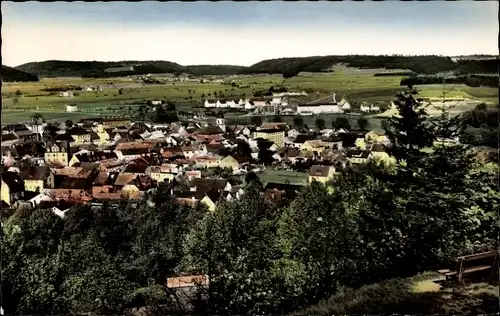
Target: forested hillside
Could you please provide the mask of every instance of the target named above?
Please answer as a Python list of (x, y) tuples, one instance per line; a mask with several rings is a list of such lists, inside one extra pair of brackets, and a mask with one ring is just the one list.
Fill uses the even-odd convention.
[(1, 68), (1, 75), (2, 81), (9, 82), (16, 82), (14, 81), (22, 82), (35, 81), (39, 81), (39, 80), (38, 76), (32, 74), (27, 72), (23, 71), (10, 67), (2, 65)]
[[(59, 77), (70, 76), (93, 77), (104, 77), (121, 76), (153, 73), (184, 73), (198, 75), (229, 75), (238, 73), (245, 67), (225, 65), (203, 65), (183, 66), (176, 63), (165, 61), (132, 61), (110, 62), (88, 61), (66, 61), (54, 60), (50, 61), (26, 63), (15, 68), (27, 72), (35, 73), (41, 77)], [(113, 68), (128, 67), (133, 67), (133, 70), (125, 70), (121, 71), (118, 69), (114, 70)]]
[[(184, 73), (196, 75), (224, 75), (266, 73), (277, 73), (286, 76), (293, 76), (301, 72), (321, 72), (326, 71), (334, 65), (341, 63), (353, 67), (365, 69), (407, 69), (418, 74), (435, 74), (445, 72), (453, 72), (458, 75), (471, 74), (498, 74), (498, 60), (493, 57), (489, 59), (463, 60), (453, 61), (451, 57), (437, 56), (384, 56), (350, 55), (348, 56), (323, 56), (292, 58), (284, 58), (265, 60), (248, 67), (225, 65), (193, 65), (185, 66), (167, 61), (132, 61), (110, 62), (86, 61), (61, 61), (55, 60), (49, 61), (28, 63), (15, 67), (16, 69), (35, 74), (41, 77), (74, 76), (91, 77), (104, 77), (154, 73)], [(121, 71), (108, 71), (109, 68), (127, 67), (133, 66), (133, 70)]]
[(291, 76), (301, 72), (321, 72), (326, 71), (333, 65), (341, 63), (351, 67), (365, 68), (408, 69), (419, 74), (434, 74), (444, 72), (455, 72), (459, 74), (482, 73), (498, 73), (498, 59), (480, 60), (461, 60), (454, 62), (450, 57), (438, 56), (380, 56), (358, 55), (351, 55), (349, 56), (325, 56), (290, 58), (284, 58), (265, 60), (251, 66), (244, 70), (245, 73), (279, 73)]
[[(283, 196), (279, 203), (272, 203), (262, 192), (262, 185), (255, 175), (246, 177), (243, 195), (236, 200), (221, 202), (213, 212), (179, 205), (168, 193), (168, 184), (148, 193), (141, 201), (122, 200), (119, 206), (105, 203), (100, 207), (74, 206), (61, 218), (43, 205), (34, 210), (18, 210), (4, 222), (1, 244), (2, 305), (6, 314), (122, 314), (129, 309), (147, 306), (160, 314), (233, 315), (284, 314), (302, 310), (336, 294), (333, 312), (362, 313), (368, 310), (344, 307), (341, 303), (380, 306), (395, 298), (371, 294), (367, 301), (357, 301), (341, 293), (346, 287), (355, 289), (384, 280), (412, 276), (425, 271), (434, 271), (455, 263), (457, 256), (498, 248), (500, 194), (498, 190), (498, 165), (479, 163), (470, 147), (460, 144), (447, 145), (435, 142), (438, 136), (455, 137), (460, 131), (455, 129), (461, 122), (445, 113), (431, 123), (417, 91), (405, 91), (394, 101), (400, 115), (390, 118), (386, 131), (393, 145), (390, 150), (398, 163), (386, 164), (376, 160), (343, 169), (327, 184), (314, 182), (302, 188), (295, 198)], [(181, 296), (166, 286), (166, 277), (200, 274), (208, 275), (209, 286), (196, 288), (191, 296)], [(421, 298), (390, 312), (405, 314), (433, 310), (419, 307), (418, 302), (433, 303)], [(183, 311), (187, 299), (193, 309)], [(395, 287), (399, 282), (391, 282), (383, 287)], [(372, 308), (368, 311), (376, 313), (384, 310)], [(467, 123), (482, 124), (474, 119)], [(448, 300), (463, 298), (451, 296)]]

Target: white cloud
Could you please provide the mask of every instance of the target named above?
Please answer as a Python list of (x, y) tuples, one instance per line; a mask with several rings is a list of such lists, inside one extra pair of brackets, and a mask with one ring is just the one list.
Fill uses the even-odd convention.
[(432, 54), (451, 55), (481, 53), (497, 54), (498, 27), (478, 29), (471, 28), (467, 31), (452, 29), (434, 33), (414, 30), (392, 30), (381, 27), (327, 26), (320, 28), (288, 27), (284, 28), (249, 28), (237, 27), (225, 29), (210, 27), (203, 28), (191, 26), (187, 23), (177, 24), (175, 28), (162, 26), (150, 29), (122, 26), (113, 28), (109, 25), (84, 25), (55, 23), (51, 25), (11, 21), (4, 20), (2, 31), (2, 52), (4, 64), (15, 66), (26, 62), (58, 59), (71, 60), (166, 60), (184, 64), (232, 64), (249, 65), (264, 59), (282, 57), (339, 54)]

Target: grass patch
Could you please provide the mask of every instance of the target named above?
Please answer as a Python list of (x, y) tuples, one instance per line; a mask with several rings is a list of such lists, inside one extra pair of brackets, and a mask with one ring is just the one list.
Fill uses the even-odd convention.
[(258, 176), (261, 182), (264, 184), (268, 182), (282, 183), (299, 184), (306, 184), (308, 180), (308, 174), (304, 172), (289, 171), (283, 170), (266, 170), (261, 173), (258, 173)]
[(444, 288), (432, 281), (442, 277), (435, 273), (425, 273), (414, 277), (402, 279), (393, 279), (355, 289), (343, 289), (336, 294), (314, 306), (308, 308), (293, 315), (325, 315), (348, 314), (458, 314), (498, 313), (498, 287), (484, 283), (468, 284), (450, 288)]

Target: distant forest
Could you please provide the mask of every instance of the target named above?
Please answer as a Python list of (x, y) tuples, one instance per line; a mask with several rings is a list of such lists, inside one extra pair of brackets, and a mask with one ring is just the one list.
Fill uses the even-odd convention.
[[(24, 71), (37, 74), (42, 77), (79, 76), (86, 78), (93, 78), (112, 77), (134, 75), (162, 73), (173, 73), (179, 75), (183, 73), (195, 75), (230, 75), (239, 73), (245, 67), (241, 66), (219, 65), (202, 65), (184, 66), (168, 61), (134, 61), (112, 62), (82, 61), (55, 61), (35, 62), (21, 65), (15, 68)], [(133, 66), (133, 71), (106, 72), (106, 69), (125, 66)]]
[(17, 81), (18, 82), (39, 81), (39, 80), (38, 76), (33, 74), (29, 73), (10, 67), (2, 65), (1, 68), (1, 75), (2, 81), (13, 82)]
[(287, 77), (291, 77), (296, 75), (300, 72), (323, 72), (328, 70), (332, 65), (341, 63), (351, 67), (355, 67), (363, 69), (375, 69), (380, 68), (409, 70), (415, 73), (424, 74), (436, 74), (446, 72), (452, 72), (456, 74), (469, 74), (498, 73), (498, 59), (470, 60), (463, 60), (453, 61), (450, 57), (438, 56), (376, 56), (352, 55), (350, 56), (326, 56), (295, 58), (285, 58), (265, 60), (244, 69), (243, 73), (280, 73)]
[[(498, 87), (499, 83), (499, 75), (480, 75), (472, 74), (470, 75), (466, 75), (446, 77), (446, 83), (451, 84), (464, 84), (473, 87), (485, 86), (494, 87)], [(441, 76), (429, 75), (422, 76), (413, 76), (402, 79), (400, 84), (401, 86), (416, 85), (442, 84), (445, 77)]]
[[(438, 56), (382, 56), (350, 55), (348, 56), (326, 56), (291, 58), (284, 58), (265, 60), (248, 67), (225, 65), (195, 65), (185, 66), (167, 61), (132, 61), (110, 62), (86, 61), (59, 61), (55, 60), (49, 61), (28, 63), (15, 67), (15, 69), (45, 77), (71, 76), (90, 77), (114, 77), (119, 76), (161, 73), (172, 73), (179, 75), (183, 73), (194, 75), (226, 75), (267, 73), (272, 74), (282, 74), (285, 78), (294, 76), (301, 72), (324, 72), (336, 64), (340, 64), (363, 69), (377, 69), (381, 68), (405, 70), (404, 75), (417, 74), (429, 75), (444, 73), (452, 73), (456, 75), (481, 74), (498, 74), (498, 59), (493, 57), (489, 59), (480, 59), (476, 60), (466, 59), (454, 61), (450, 57)], [(129, 71), (113, 72), (106, 71), (106, 69), (133, 66), (133, 70)]]

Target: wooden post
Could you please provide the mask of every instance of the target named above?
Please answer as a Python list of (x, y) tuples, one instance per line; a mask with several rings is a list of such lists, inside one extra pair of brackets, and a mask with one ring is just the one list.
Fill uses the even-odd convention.
[(459, 258), (457, 274), (458, 276), (458, 281), (461, 282), (462, 282), (464, 267), (464, 260), (463, 258)]

